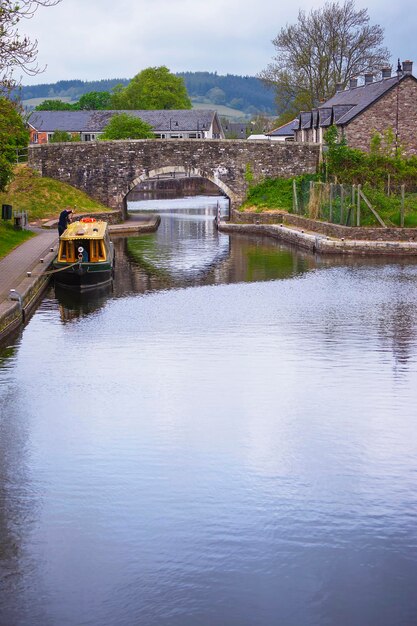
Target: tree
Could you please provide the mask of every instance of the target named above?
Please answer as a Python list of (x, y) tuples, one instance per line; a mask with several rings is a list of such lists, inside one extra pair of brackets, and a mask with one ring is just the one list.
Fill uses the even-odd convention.
[(125, 113), (114, 114), (105, 128), (103, 134), (98, 138), (101, 140), (136, 139), (153, 138), (155, 137), (152, 127), (141, 119)]
[(308, 110), (318, 105), (323, 99), (327, 99), (335, 92), (336, 84), (341, 83), (344, 87), (351, 78), (367, 72), (374, 72), (387, 65), (390, 56), (388, 51), (383, 45), (383, 28), (378, 25), (371, 25), (367, 9), (356, 9), (354, 0), (345, 0), (342, 5), (337, 2), (327, 2), (322, 8), (312, 9), (309, 13), (299, 10), (297, 24), (284, 26), (273, 41), (276, 53), (272, 63), (258, 76), (276, 89), (279, 113), (287, 112), (296, 113), (301, 109)]
[(59, 143), (66, 142), (77, 141), (77, 138), (74, 138), (71, 134), (66, 131), (62, 130), (55, 130), (52, 135), (50, 139), (50, 143)]
[(253, 116), (251, 120), (251, 134), (264, 134), (272, 130), (272, 120), (263, 114), (258, 114)]
[(113, 93), (112, 100), (112, 108), (120, 110), (146, 110), (169, 109), (191, 109), (191, 102), (188, 96), (183, 79), (172, 74), (166, 66), (159, 67), (151, 67), (144, 70), (137, 74), (125, 88), (116, 88)]
[(111, 94), (108, 92), (104, 92), (92, 91), (82, 95), (77, 103), (72, 107), (81, 110), (105, 110), (111, 108)]
[(12, 177), (13, 166), (17, 161), (18, 151), (27, 147), (29, 140), (29, 133), (20, 112), (18, 105), (14, 102), (4, 97), (0, 97), (0, 190), (3, 190)]
[(31, 18), (40, 6), (48, 7), (58, 4), (61, 0), (9, 0), (0, 0), (0, 81), (3, 91), (12, 89), (16, 84), (12, 75), (14, 69), (19, 69), (29, 75), (35, 75), (44, 70), (39, 67), (36, 61), (37, 57), (37, 40), (32, 41), (26, 36), (20, 35), (18, 29), (19, 22), (23, 19), (27, 19)]
[(74, 110), (74, 106), (59, 99), (46, 99), (34, 108), (35, 110), (42, 111), (53, 111), (70, 110)]

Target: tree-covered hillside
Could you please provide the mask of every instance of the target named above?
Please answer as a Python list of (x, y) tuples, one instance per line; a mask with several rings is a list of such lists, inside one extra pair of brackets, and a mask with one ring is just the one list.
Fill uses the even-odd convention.
[[(183, 78), (189, 95), (194, 104), (221, 107), (228, 107), (249, 115), (255, 115), (261, 113), (268, 115), (274, 115), (276, 111), (273, 91), (266, 88), (262, 81), (254, 77), (231, 75), (222, 76), (212, 72), (185, 72), (176, 74)], [(60, 98), (70, 102), (76, 102), (85, 93), (101, 91), (110, 91), (117, 85), (127, 86), (131, 79), (116, 78), (96, 81), (64, 80), (55, 83), (26, 86), (20, 87), (20, 97), (24, 102), (36, 99)]]
[(249, 114), (265, 113), (271, 115), (275, 113), (274, 95), (273, 91), (266, 88), (262, 81), (254, 77), (231, 75), (221, 76), (216, 73), (204, 72), (186, 72), (177, 74), (184, 79), (190, 97), (197, 102), (210, 102), (241, 110)]

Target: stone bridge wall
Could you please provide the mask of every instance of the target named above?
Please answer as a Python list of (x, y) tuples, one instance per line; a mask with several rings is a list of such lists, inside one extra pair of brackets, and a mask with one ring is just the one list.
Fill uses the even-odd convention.
[(289, 176), (316, 172), (319, 159), (319, 146), (314, 144), (283, 143), (270, 141), (196, 140), (131, 140), (127, 141), (68, 143), (29, 146), (29, 164), (41, 174), (70, 184), (115, 210), (126, 210), (126, 195), (139, 183), (158, 175), (174, 172), (203, 177), (213, 182), (230, 198), (231, 206), (236, 207), (243, 202), (247, 189), (248, 170), (252, 174), (254, 183), (265, 177)]

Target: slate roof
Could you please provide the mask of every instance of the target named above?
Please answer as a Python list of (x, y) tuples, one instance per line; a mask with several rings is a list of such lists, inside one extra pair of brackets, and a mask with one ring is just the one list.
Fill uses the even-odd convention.
[(337, 107), (342, 113), (335, 122), (340, 125), (345, 124), (349, 122), (375, 102), (397, 84), (398, 80), (403, 80), (410, 75), (404, 75), (399, 78), (395, 76), (359, 86), (352, 89), (343, 90), (338, 92), (323, 105), (325, 107)]
[(29, 123), (37, 132), (52, 132), (59, 130), (70, 132), (101, 132), (114, 114), (125, 113), (140, 118), (151, 125), (155, 132), (181, 131), (208, 131), (217, 116), (217, 111), (201, 109), (194, 110), (150, 110), (106, 111), (34, 111), (29, 118)]
[(246, 139), (247, 131), (248, 124), (244, 123), (232, 122), (227, 122), (222, 124), (225, 135), (235, 135), (239, 138)]
[(292, 137), (294, 134), (294, 129), (297, 128), (299, 123), (297, 118), (271, 131), (266, 135), (273, 137), (281, 137), (279, 136), (288, 137)]
[(325, 127), (329, 126), (333, 123), (339, 125), (343, 125), (347, 124), (382, 97), (400, 81), (407, 79), (417, 80), (416, 78), (409, 73), (405, 73), (398, 77), (397, 75), (377, 81), (344, 90), (338, 92), (318, 108), (318, 118), (315, 110), (306, 112), (301, 112), (298, 119), (298, 125), (297, 129), (304, 129), (318, 126)]

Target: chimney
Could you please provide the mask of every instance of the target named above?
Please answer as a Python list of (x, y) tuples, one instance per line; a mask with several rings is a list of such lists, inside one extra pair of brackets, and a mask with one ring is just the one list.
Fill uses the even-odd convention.
[(343, 91), (344, 87), (343, 88), (343, 83), (339, 82), (337, 83), (336, 84), (336, 92), (340, 92)]
[(349, 82), (349, 88), (352, 89), (356, 88), (358, 85), (358, 79), (356, 78), (351, 78)]
[(373, 82), (373, 78), (374, 78), (372, 73), (365, 73), (364, 77), (365, 79), (365, 85), (371, 84)]
[(383, 67), (381, 71), (382, 71), (382, 79), (392, 78), (391, 77), (391, 67)]
[(402, 68), (403, 74), (412, 74), (413, 64), (413, 62), (409, 60), (407, 60), (402, 62)]

